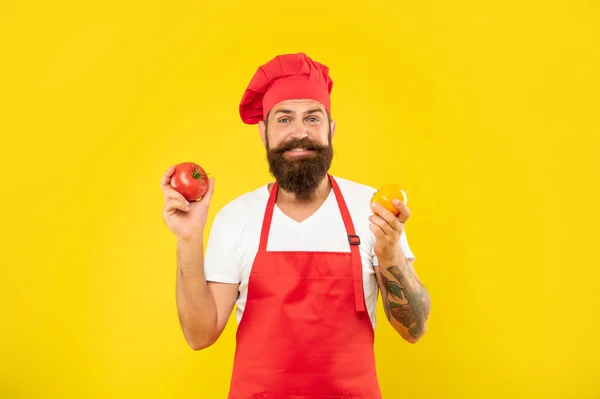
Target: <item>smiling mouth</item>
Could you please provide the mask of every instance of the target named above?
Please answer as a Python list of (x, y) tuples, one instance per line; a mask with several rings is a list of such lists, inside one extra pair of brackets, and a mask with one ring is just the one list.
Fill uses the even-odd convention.
[(315, 151), (313, 148), (293, 148), (295, 149), (286, 150), (285, 152), (286, 154), (295, 155), (302, 155), (311, 153)]

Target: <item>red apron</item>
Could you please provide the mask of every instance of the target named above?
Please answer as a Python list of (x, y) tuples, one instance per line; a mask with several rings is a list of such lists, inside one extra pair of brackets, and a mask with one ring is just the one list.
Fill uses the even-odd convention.
[(312, 252), (266, 251), (278, 186), (276, 182), (272, 187), (264, 216), (259, 246), (249, 277), (247, 303), (237, 333), (237, 342), (232, 377), (228, 399), (381, 399), (374, 358), (374, 331), (365, 304), (362, 281), (362, 270), (359, 249), (360, 239), (356, 236), (351, 218), (340, 190), (334, 179), (328, 175), (346, 228), (351, 252)]

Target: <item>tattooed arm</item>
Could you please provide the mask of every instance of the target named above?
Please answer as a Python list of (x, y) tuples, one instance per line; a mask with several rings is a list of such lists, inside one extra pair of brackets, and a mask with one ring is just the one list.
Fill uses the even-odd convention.
[(402, 253), (399, 243), (400, 238), (404, 230), (404, 226), (410, 216), (410, 211), (404, 203), (395, 200), (395, 205), (399, 213), (397, 217), (379, 204), (373, 202), (372, 209), (374, 214), (369, 218), (371, 222), (369, 227), (374, 234), (375, 240), (373, 249), (380, 265), (374, 268), (382, 296), (383, 304), (387, 318), (396, 331), (408, 342), (415, 343), (422, 337), (426, 330), (430, 309), (430, 298), (427, 290), (420, 281), (415, 272), (411, 262), (406, 259)]
[(404, 259), (398, 262), (391, 262), (375, 267), (375, 271), (382, 296), (383, 307), (387, 318), (395, 330), (407, 341), (415, 344), (425, 333), (430, 310), (430, 299), (428, 291), (419, 280), (410, 261)]

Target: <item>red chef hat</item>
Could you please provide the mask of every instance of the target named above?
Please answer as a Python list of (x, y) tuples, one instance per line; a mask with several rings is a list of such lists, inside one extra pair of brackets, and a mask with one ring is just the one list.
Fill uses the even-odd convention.
[(328, 73), (328, 67), (312, 60), (304, 53), (279, 55), (257, 69), (244, 93), (239, 107), (240, 115), (245, 124), (254, 124), (266, 119), (267, 114), (274, 105), (282, 101), (292, 99), (311, 99), (320, 102), (330, 113), (330, 95), (333, 83)]

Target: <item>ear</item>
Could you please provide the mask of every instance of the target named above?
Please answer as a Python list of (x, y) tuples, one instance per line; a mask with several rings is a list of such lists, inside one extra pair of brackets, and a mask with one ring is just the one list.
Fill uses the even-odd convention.
[(335, 120), (331, 120), (331, 133), (332, 139), (335, 134), (336, 128), (336, 124)]
[(266, 147), (266, 125), (263, 121), (259, 121), (258, 126), (258, 127), (262, 142), (263, 142), (263, 146)]

